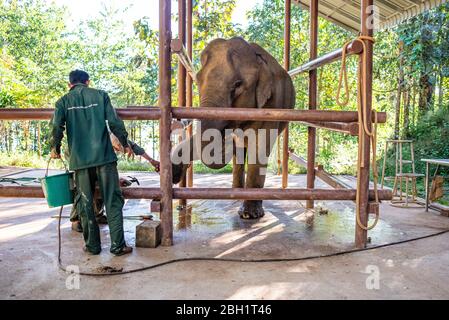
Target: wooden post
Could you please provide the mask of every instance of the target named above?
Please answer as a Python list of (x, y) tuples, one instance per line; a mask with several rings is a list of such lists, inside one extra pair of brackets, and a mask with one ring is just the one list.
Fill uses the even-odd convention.
[(173, 195), (172, 176), (171, 149), (171, 140), (170, 142), (172, 117), (171, 112), (171, 51), (170, 47), (171, 41), (171, 1), (159, 0), (159, 105), (161, 113), (160, 122), (160, 175), (161, 197), (161, 211), (160, 216), (162, 228), (162, 245), (170, 247), (173, 243), (173, 230), (172, 199)]
[[(290, 67), (290, 51), (291, 17), (291, 0), (285, 0), (285, 10), (284, 33), (284, 66), (285, 70), (289, 71)], [(289, 132), (289, 125), (287, 121), (287, 125), (284, 130), (283, 143), (283, 149), (282, 172), (282, 188), (288, 188), (288, 168), (289, 152), (288, 148)]]
[[(360, 196), (358, 200), (359, 214), (361, 224), (367, 226), (369, 214), (369, 185), (370, 163), (370, 138), (363, 129), (360, 134), (359, 139), (359, 144), (363, 142), (363, 148), (359, 154), (362, 158), (363, 165), (359, 172), (360, 184)], [(360, 68), (365, 67), (366, 72), (362, 78), (361, 95), (366, 97), (366, 105), (362, 105), (366, 118), (368, 130), (372, 130), (372, 80), (373, 58), (373, 43), (364, 39), (367, 52), (362, 56)], [(361, 36), (373, 36), (373, 27), (372, 23), (373, 9), (373, 0), (361, 0)], [(362, 229), (356, 223), (355, 240), (355, 244), (357, 248), (362, 248), (366, 247), (367, 241), (367, 231)]]
[[(308, 127), (308, 141), (307, 172), (307, 188), (314, 188), (315, 184), (315, 160), (316, 138), (316, 128), (312, 127)], [(318, 49), (318, 0), (311, 0), (310, 11), (310, 60), (317, 59)], [(317, 107), (317, 88), (318, 90), (317, 81), (317, 69), (309, 71), (309, 110), (315, 110)], [(314, 208), (314, 200), (306, 201), (306, 208)]]
[[(178, 107), (186, 107), (186, 70), (182, 63), (178, 61), (178, 79), (177, 83), (178, 87)], [(178, 0), (178, 37), (183, 46), (187, 45), (186, 44), (186, 0)], [(178, 202), (179, 207), (184, 208), (187, 204), (187, 200), (181, 198)], [(186, 187), (186, 176), (179, 182), (179, 187)], [(186, 137), (186, 135), (182, 134), (179, 137), (180, 144), (183, 140), (183, 136)]]
[[(192, 41), (193, 39), (193, 29), (192, 25), (193, 11), (193, 0), (187, 0), (187, 52), (190, 59), (192, 61), (193, 45)], [(186, 107), (191, 108), (193, 105), (193, 80), (191, 76), (187, 74), (186, 95)], [(193, 164), (187, 169), (187, 187), (193, 187)], [(192, 128), (193, 124), (187, 128), (187, 140), (192, 136)]]

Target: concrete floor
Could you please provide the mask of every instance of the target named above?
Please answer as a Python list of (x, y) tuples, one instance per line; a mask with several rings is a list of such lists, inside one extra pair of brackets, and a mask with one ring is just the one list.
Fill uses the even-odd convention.
[[(48, 209), (44, 199), (0, 199), (0, 299), (112, 299), (116, 298), (133, 299), (411, 299), (449, 299), (449, 234), (385, 248), (328, 258), (315, 259), (297, 262), (251, 263), (219, 262), (181, 262), (138, 273), (108, 277), (80, 277), (79, 289), (69, 289), (66, 284), (74, 283), (69, 276), (57, 268), (57, 220), (50, 217), (57, 214), (57, 209)], [(353, 248), (354, 232), (354, 206), (352, 202), (317, 202), (330, 211), (326, 214), (306, 212), (301, 201), (264, 201), (266, 215), (259, 221), (241, 221), (237, 214), (239, 201), (196, 201), (191, 203), (191, 210), (175, 214), (174, 246), (151, 249), (136, 248), (131, 256), (113, 257), (109, 252), (109, 238), (107, 225), (102, 227), (103, 250), (100, 256), (88, 256), (81, 251), (83, 243), (81, 235), (72, 231), (68, 219), (64, 219), (62, 233), (63, 243), (62, 256), (63, 264), (75, 266), (82, 271), (97, 271), (103, 267), (123, 268), (127, 270), (182, 257), (219, 257), (249, 259), (307, 257), (312, 255), (333, 253)], [(372, 246), (427, 235), (449, 228), (449, 219), (434, 212), (425, 213), (423, 209), (398, 209), (385, 203), (381, 205), (381, 219), (377, 227), (369, 233)], [(196, 175), (195, 186), (228, 187), (231, 181), (230, 175)], [(125, 217), (148, 213), (149, 200), (128, 200), (125, 206)], [(143, 186), (158, 185), (159, 178), (156, 174), (127, 173), (121, 176), (137, 176)], [(136, 220), (125, 220), (126, 239), (129, 244), (134, 245)], [(290, 176), (290, 187), (304, 187), (305, 175)], [(30, 170), (10, 177), (42, 177), (44, 170)], [(267, 176), (267, 187), (280, 186), (280, 176)], [(18, 168), (0, 168), (0, 176), (16, 172)], [(342, 177), (347, 183), (354, 184), (352, 177)], [(71, 210), (68, 206), (63, 212), (67, 216)], [(327, 186), (319, 182), (317, 186), (323, 188)]]

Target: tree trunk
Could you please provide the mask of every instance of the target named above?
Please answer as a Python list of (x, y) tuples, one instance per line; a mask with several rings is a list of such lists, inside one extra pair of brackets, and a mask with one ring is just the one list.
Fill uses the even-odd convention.
[(23, 129), (24, 137), (24, 148), (25, 152), (28, 152), (28, 148), (29, 144), (28, 145), (30, 133), (30, 122), (25, 120)]
[(412, 126), (415, 126), (416, 122), (416, 101), (417, 91), (416, 86), (413, 79), (412, 90), (411, 88), (412, 96), (412, 103), (411, 108), (412, 116), (412, 120), (411, 122)]
[(403, 111), (404, 109), (403, 118), (403, 128), (402, 135), (403, 139), (407, 139), (409, 137), (409, 133), (410, 105), (410, 89), (408, 89), (403, 91)]
[(397, 96), (395, 111), (395, 116), (394, 135), (394, 139), (398, 139), (400, 134), (400, 124), (401, 104), (401, 98), (403, 90), (404, 82), (404, 72), (403, 68), (404, 64), (404, 58), (402, 54), (403, 50), (403, 43), (401, 40), (399, 43), (399, 71), (398, 82), (397, 93), (396, 98)]
[(430, 81), (430, 76), (427, 74), (422, 74), (420, 78), (419, 87), (420, 87), (419, 96), (419, 110), (421, 115), (423, 115), (428, 111), (431, 109), (431, 105), (433, 96), (433, 91), (434, 89)]
[(38, 120), (37, 133), (38, 138), (37, 136), (38, 156), (38, 158), (41, 159), (42, 150), (41, 147), (41, 122), (39, 121)]
[(440, 68), (439, 81), (439, 103), (438, 103), (440, 111), (443, 107), (444, 89), (444, 78), (441, 66)]

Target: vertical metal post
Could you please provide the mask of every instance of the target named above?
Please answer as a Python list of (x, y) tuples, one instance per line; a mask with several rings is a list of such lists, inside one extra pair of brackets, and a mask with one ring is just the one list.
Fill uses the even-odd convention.
[[(285, 70), (289, 71), (290, 67), (290, 52), (291, 18), (291, 0), (285, 0), (285, 10), (284, 33), (284, 66)], [(283, 144), (282, 174), (282, 188), (287, 188), (288, 184), (288, 167), (289, 153), (288, 149), (289, 137), (289, 125), (288, 122), (286, 128), (284, 129)]]
[(171, 41), (171, 1), (159, 0), (159, 106), (161, 110), (160, 127), (160, 183), (162, 196), (161, 199), (161, 209), (160, 214), (162, 230), (162, 245), (169, 246), (173, 244), (173, 231), (172, 198), (173, 194), (172, 179), (171, 146), (171, 140), (170, 142), (172, 117), (171, 110), (171, 51), (170, 47)]
[[(358, 156), (361, 156), (363, 165), (359, 173), (360, 183), (359, 200), (358, 198), (359, 215), (361, 224), (366, 226), (368, 222), (369, 210), (369, 184), (370, 162), (370, 138), (363, 129), (359, 138), (359, 143), (363, 143), (363, 148)], [(362, 97), (365, 96), (366, 105), (362, 105), (363, 110), (366, 115), (366, 119), (368, 130), (372, 130), (372, 80), (373, 58), (373, 43), (364, 39), (367, 52), (362, 57), (360, 68), (365, 67), (366, 72), (361, 79), (362, 83), (361, 90)], [(372, 19), (374, 14), (373, 0), (361, 0), (361, 36), (373, 36), (373, 23)], [(355, 244), (357, 248), (362, 248), (366, 247), (367, 239), (367, 231), (361, 228), (356, 223), (355, 240)]]
[[(315, 185), (315, 163), (316, 141), (316, 128), (308, 127), (308, 145), (307, 168), (307, 188), (313, 189)], [(318, 0), (311, 0), (310, 11), (310, 60), (317, 58), (318, 50)], [(309, 110), (315, 110), (317, 107), (318, 84), (317, 86), (317, 69), (309, 71)], [(306, 208), (314, 208), (314, 203), (313, 199), (306, 202)]]
[[(193, 13), (193, 0), (187, 0), (187, 53), (192, 62), (193, 44), (193, 29), (192, 25)], [(186, 107), (193, 107), (193, 80), (190, 75), (187, 75), (186, 94)], [(187, 187), (193, 187), (193, 165), (188, 168), (187, 173)], [(192, 128), (193, 124), (187, 128), (187, 140), (192, 136)]]
[[(178, 107), (186, 107), (186, 70), (182, 63), (178, 61), (178, 79), (177, 83), (178, 87)], [(178, 0), (178, 37), (184, 47), (186, 44), (186, 0)], [(177, 202), (182, 209), (187, 205), (187, 199), (181, 199)], [(179, 187), (186, 187), (186, 176), (179, 182)], [(183, 136), (185, 137), (187, 136), (183, 134), (179, 136), (179, 142), (182, 142)]]

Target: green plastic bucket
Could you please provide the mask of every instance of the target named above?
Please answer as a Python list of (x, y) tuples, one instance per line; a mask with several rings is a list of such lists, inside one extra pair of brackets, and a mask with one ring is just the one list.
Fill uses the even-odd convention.
[(57, 207), (74, 203), (73, 172), (66, 171), (65, 173), (49, 176), (48, 175), (48, 165), (47, 170), (45, 177), (41, 179), (41, 183), (43, 190), (47, 203), (50, 208)]

